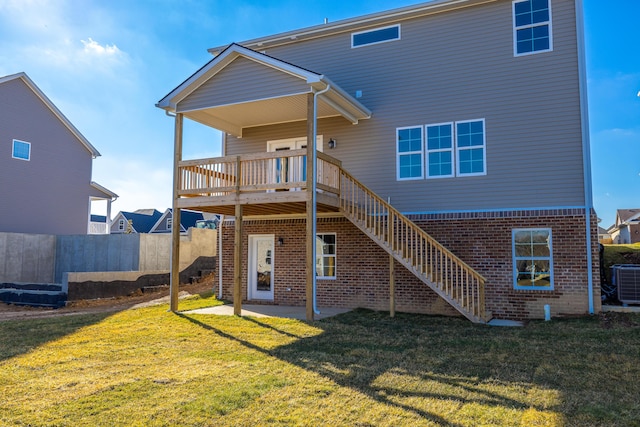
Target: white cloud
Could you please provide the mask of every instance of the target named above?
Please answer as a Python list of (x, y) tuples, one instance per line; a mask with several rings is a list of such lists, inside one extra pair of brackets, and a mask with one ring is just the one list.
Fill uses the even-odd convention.
[(84, 53), (89, 55), (104, 56), (120, 56), (123, 54), (120, 50), (115, 44), (111, 45), (107, 45), (103, 46), (89, 37), (88, 40), (80, 40), (84, 47)]

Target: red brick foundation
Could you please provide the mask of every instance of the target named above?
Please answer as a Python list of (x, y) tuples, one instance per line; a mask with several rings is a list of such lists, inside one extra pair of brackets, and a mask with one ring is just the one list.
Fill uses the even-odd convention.
[[(410, 217), (417, 224), (486, 278), (486, 306), (496, 319), (538, 319), (544, 317), (543, 306), (549, 303), (552, 316), (582, 315), (588, 313), (587, 266), (584, 211), (577, 209), (562, 210), (416, 215)], [(317, 280), (317, 307), (360, 307), (378, 310), (389, 310), (389, 255), (344, 218), (320, 218), (317, 225), (317, 232), (337, 233), (336, 280)], [(247, 294), (247, 256), (248, 236), (254, 234), (273, 234), (276, 242), (282, 236), (284, 244), (274, 246), (273, 263), (274, 305), (305, 305), (305, 219), (283, 220), (245, 220), (243, 227), (243, 240), (242, 293), (245, 303)], [(514, 290), (512, 280), (512, 232), (513, 228), (552, 228), (555, 290), (549, 291)], [(460, 315), (456, 311), (401, 265), (396, 262), (396, 307), (397, 311), (447, 315)], [(223, 224), (223, 297), (232, 300), (233, 276), (234, 223), (230, 221)], [(596, 312), (600, 311), (600, 296), (596, 215), (591, 213), (591, 242), (593, 263), (594, 307)]]

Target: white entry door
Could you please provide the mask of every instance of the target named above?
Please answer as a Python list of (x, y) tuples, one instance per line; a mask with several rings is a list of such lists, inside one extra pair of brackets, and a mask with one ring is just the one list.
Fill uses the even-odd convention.
[(249, 235), (248, 288), (248, 298), (255, 300), (274, 300), (273, 280), (274, 252), (274, 235)]
[[(273, 174), (275, 183), (292, 182), (300, 182), (306, 180), (306, 172), (307, 168), (306, 161), (306, 156), (299, 158), (279, 158), (275, 160)], [(303, 149), (307, 147), (307, 137), (301, 137), (282, 140), (267, 141), (267, 152), (275, 152), (291, 150)], [(319, 134), (316, 144), (317, 150), (323, 152), (323, 137)], [(300, 188), (293, 188), (289, 191), (296, 191)]]

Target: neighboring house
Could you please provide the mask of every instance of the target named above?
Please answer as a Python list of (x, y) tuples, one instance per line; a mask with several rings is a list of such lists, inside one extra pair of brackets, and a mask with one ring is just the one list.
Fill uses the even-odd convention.
[(609, 230), (602, 227), (598, 226), (598, 239), (599, 243), (605, 244), (609, 244), (613, 243), (613, 241), (610, 233)]
[(87, 234), (90, 229), (91, 202), (98, 201), (107, 201), (108, 218), (110, 214), (111, 202), (117, 198), (116, 194), (91, 181), (92, 161), (100, 154), (24, 72), (0, 78), (0, 200), (0, 232), (52, 234)]
[[(322, 306), (359, 307), (439, 314), (462, 314), (471, 320), (543, 318), (546, 304), (554, 317), (600, 311), (597, 220), (592, 204), (581, 0), (440, 0), (213, 48), (214, 58), (156, 104), (175, 116), (175, 209), (193, 209), (236, 217), (221, 224), (223, 298), (233, 299), (237, 315), (243, 301), (306, 306), (308, 320)], [(186, 118), (223, 131), (222, 158), (181, 160), (183, 123)], [(172, 310), (177, 308), (177, 273), (172, 272)], [(174, 254), (179, 252), (179, 233), (173, 233)]]
[[(188, 210), (181, 210), (181, 216), (180, 233), (185, 234), (189, 228), (216, 228), (219, 219), (217, 215)], [(172, 209), (168, 208), (162, 215), (155, 225), (151, 228), (150, 233), (170, 233), (173, 228), (173, 220)]]
[(112, 234), (147, 233), (151, 232), (150, 231), (163, 214), (155, 209), (140, 209), (133, 212), (120, 211), (114, 218), (111, 225), (110, 232)]
[(614, 244), (632, 244), (640, 242), (640, 208), (634, 209), (617, 209), (615, 224), (610, 229), (612, 240)]

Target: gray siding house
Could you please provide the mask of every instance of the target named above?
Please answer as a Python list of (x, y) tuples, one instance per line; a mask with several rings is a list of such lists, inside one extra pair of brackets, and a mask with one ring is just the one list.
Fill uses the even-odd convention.
[[(306, 306), (309, 320), (320, 306), (360, 307), (455, 315), (460, 314), (478, 323), (494, 318), (515, 319), (542, 318), (547, 304), (553, 316), (599, 312), (597, 223), (592, 204), (581, 0), (436, 0), (421, 4), (213, 48), (214, 58), (156, 104), (175, 116), (175, 139), (174, 212), (188, 208), (228, 215), (222, 226), (223, 297), (233, 299), (238, 313), (242, 300)], [(222, 158), (182, 160), (182, 125), (184, 118), (224, 131)]]
[[(116, 194), (91, 181), (93, 159), (101, 155), (56, 107), (24, 72), (0, 78), (0, 200), (0, 232), (51, 234), (87, 234), (90, 229), (90, 202), (106, 199), (109, 212), (111, 202), (117, 198)], [(106, 225), (102, 227), (103, 234), (108, 229)]]

